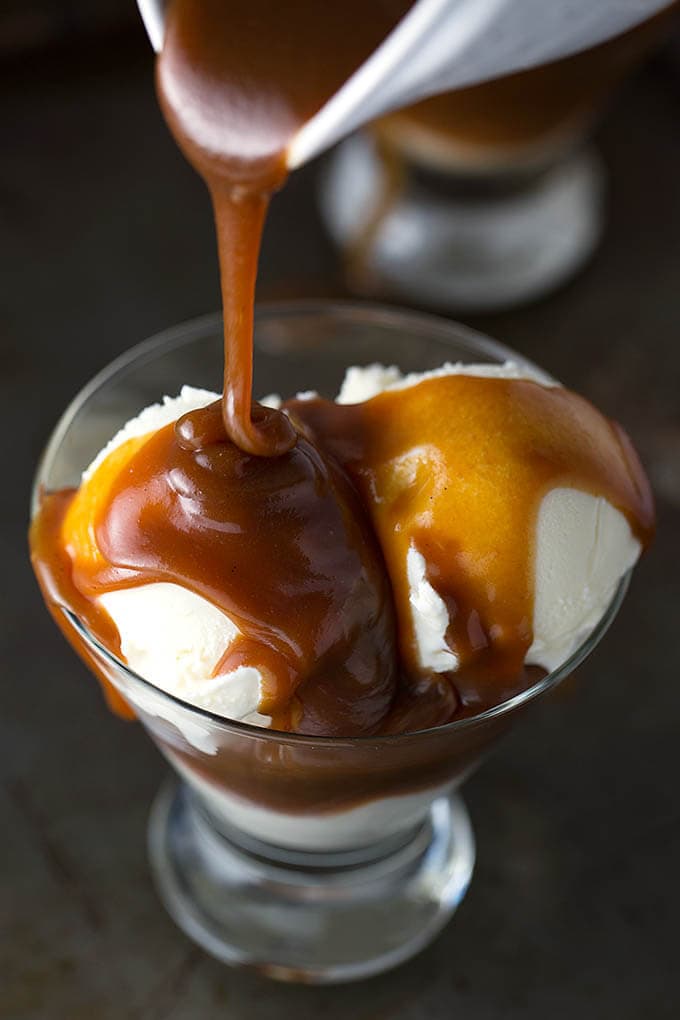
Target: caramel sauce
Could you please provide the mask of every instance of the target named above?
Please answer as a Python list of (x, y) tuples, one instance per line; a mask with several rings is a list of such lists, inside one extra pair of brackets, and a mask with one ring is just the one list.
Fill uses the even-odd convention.
[[(166, 37), (158, 65), (158, 89), (164, 112), (176, 139), (211, 190), (217, 227), (225, 323), (224, 398), (148, 436), (131, 439), (110, 454), (80, 489), (44, 494), (31, 531), (32, 559), (47, 602), (68, 639), (105, 683), (108, 673), (58, 607), (68, 607), (103, 645), (120, 658), (120, 636), (96, 598), (107, 591), (157, 582), (181, 583), (232, 618), (240, 633), (214, 669), (217, 676), (246, 663), (261, 670), (264, 690), (260, 710), (272, 714), (274, 727), (307, 733), (346, 736), (426, 729), (495, 704), (532, 682), (523, 660), (532, 639), (533, 553), (538, 508), (543, 494), (554, 485), (569, 485), (602, 496), (621, 509), (644, 542), (652, 526), (652, 504), (646, 479), (624, 433), (574, 394), (525, 382), (459, 377), (432, 379), (349, 408), (319, 400), (291, 401), (279, 412), (251, 403), (253, 301), (259, 242), (269, 195), (285, 178), (285, 149), (293, 135), (377, 45), (410, 4), (377, 0), (328, 5), (306, 0), (284, 5), (258, 0), (226, 5), (220, 0), (173, 0), (168, 11)], [(426, 558), (428, 579), (450, 610), (448, 643), (461, 662), (455, 673), (431, 674), (418, 659), (406, 575), (406, 554), (412, 544)]]

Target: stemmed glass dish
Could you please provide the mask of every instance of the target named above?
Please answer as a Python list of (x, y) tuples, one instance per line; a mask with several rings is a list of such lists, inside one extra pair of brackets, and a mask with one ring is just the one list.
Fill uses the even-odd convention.
[[(226, 720), (172, 696), (137, 675), (97, 642), (80, 619), (70, 617), (88, 650), (111, 683), (131, 707), (178, 776), (162, 788), (152, 811), (149, 832), (150, 861), (160, 896), (178, 925), (201, 946), (225, 962), (253, 967), (275, 977), (316, 982), (350, 980), (382, 971), (403, 961), (425, 946), (449, 919), (467, 890), (476, 854), (469, 819), (457, 788), (528, 704), (567, 677), (595, 647), (619, 608), (627, 586), (625, 578), (596, 629), (563, 666), (511, 699), (479, 715), (416, 733), (343, 739), (284, 733)], [(257, 312), (255, 336), (256, 394), (276, 392), (286, 396), (312, 388), (329, 397), (336, 395), (346, 367), (379, 361), (412, 372), (438, 367), (446, 361), (529, 363), (511, 350), (458, 325), (434, 318), (369, 306), (307, 303), (264, 307)], [(77, 485), (82, 471), (121, 425), (164, 394), (175, 395), (183, 384), (215, 389), (222, 370), (221, 318), (210, 316), (166, 331), (125, 353), (96, 376), (67, 408), (47, 447), (37, 472), (33, 500), (35, 512), (41, 491)]]

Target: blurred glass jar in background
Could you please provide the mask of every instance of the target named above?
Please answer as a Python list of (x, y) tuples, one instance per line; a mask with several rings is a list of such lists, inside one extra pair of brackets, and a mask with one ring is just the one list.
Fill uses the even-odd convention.
[(553, 63), (431, 98), (382, 119), (338, 146), (320, 186), (322, 211), (329, 230), (344, 252), (350, 285), (360, 293), (389, 295), (448, 310), (479, 311), (499, 309), (536, 299), (564, 282), (584, 264), (598, 243), (603, 227), (604, 174), (598, 155), (588, 143), (589, 133), (614, 89), (662, 38), (672, 23), (680, 5), (676, 0), (653, 18), (605, 43)]

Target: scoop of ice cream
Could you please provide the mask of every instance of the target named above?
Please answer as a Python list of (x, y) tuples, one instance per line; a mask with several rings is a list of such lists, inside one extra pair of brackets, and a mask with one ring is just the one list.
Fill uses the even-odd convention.
[[(214, 667), (238, 634), (238, 628), (225, 614), (203, 597), (177, 584), (169, 583), (153, 583), (101, 593), (98, 600), (118, 628), (122, 653), (131, 669), (160, 688), (217, 715), (258, 725), (269, 726), (271, 718), (258, 712), (261, 696), (261, 677), (258, 670), (243, 665), (226, 676), (213, 676)], [(193, 410), (207, 405), (218, 399), (217, 394), (201, 389), (185, 386), (177, 397), (164, 397), (162, 403), (150, 405), (123, 426), (99, 453), (82, 475), (82, 485), (97, 484), (95, 477), (100, 468), (115, 452), (127, 447), (132, 452), (134, 444)]]
[[(551, 671), (565, 661), (601, 619), (623, 574), (634, 564), (642, 550), (624, 515), (605, 500), (570, 487), (552, 488), (542, 499), (536, 523), (534, 570), (533, 640), (525, 662)], [(122, 652), (131, 668), (160, 688), (224, 717), (269, 726), (270, 717), (260, 712), (263, 679), (257, 669), (247, 665), (214, 677), (214, 668), (239, 633), (236, 623), (204, 598), (175, 583), (150, 583), (134, 588), (122, 588), (99, 595), (101, 603), (118, 628)], [(460, 659), (446, 638), (451, 622), (449, 609), (428, 578), (428, 562), (414, 545), (408, 551), (405, 567), (409, 589), (409, 602), (420, 667), (438, 673), (456, 672)], [(548, 377), (510, 362), (503, 365), (446, 365), (434, 372), (403, 376), (397, 368), (378, 365), (349, 369), (336, 401), (342, 405), (363, 402), (387, 390), (403, 389), (428, 379), (454, 375), (531, 380), (547, 387), (558, 385)], [(217, 394), (185, 386), (179, 395), (145, 409), (118, 432), (83, 474), (84, 486), (96, 479), (98, 470), (117, 450), (119, 456), (185, 413), (215, 401)], [(405, 469), (413, 470), (419, 459), (416, 450)], [(273, 395), (264, 401), (276, 407), (280, 400)], [(313, 399), (314, 394), (302, 394), (302, 399)]]
[[(200, 393), (196, 409), (186, 391), (174, 403), (173, 421), (141, 436), (137, 425), (126, 427), (68, 503), (58, 541), (70, 559), (71, 588), (96, 610), (93, 621), (97, 630), (113, 621), (116, 642), (130, 665), (165, 688), (181, 695), (214, 712), (229, 707), (236, 717), (259, 723), (270, 712), (278, 728), (339, 734), (373, 732), (389, 710), (397, 678), (392, 600), (379, 549), (357, 496), (344, 472), (301, 435), (285, 455), (267, 458), (247, 454), (221, 434), (221, 405)], [(204, 631), (211, 623), (195, 614), (197, 600), (209, 602), (219, 622), (205, 648)], [(150, 633), (140, 618), (148, 598), (155, 598), (146, 622), (162, 619), (163, 630)], [(251, 718), (253, 679), (259, 684), (258, 718)], [(196, 422), (216, 437), (196, 443)], [(157, 411), (160, 421), (169, 414), (167, 403)], [(222, 654), (210, 655), (217, 643)], [(133, 590), (134, 603), (124, 597)]]
[(509, 363), (502, 365), (446, 365), (434, 371), (402, 377), (398, 370), (377, 365), (349, 371), (337, 402), (356, 405), (351, 414), (316, 401), (298, 411), (315, 436), (345, 466), (370, 510), (398, 605), (402, 660), (411, 672), (448, 674), (467, 710), (480, 710), (527, 686), (520, 676), (523, 664), (552, 671), (566, 661), (602, 618), (622, 577), (637, 560), (654, 515), (648, 485), (626, 434), (587, 402), (538, 371)]

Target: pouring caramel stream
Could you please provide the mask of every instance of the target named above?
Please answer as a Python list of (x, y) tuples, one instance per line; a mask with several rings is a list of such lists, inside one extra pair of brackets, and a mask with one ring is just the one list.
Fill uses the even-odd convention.
[(222, 405), (223, 434), (214, 433), (215, 419), (196, 413), (193, 430), (207, 441), (228, 436), (242, 451), (261, 456), (276, 456), (289, 451), (296, 439), (288, 420), (278, 411), (255, 406), (251, 415), (253, 306), (260, 241), (269, 198), (286, 178), (286, 149), (298, 129), (312, 117), (377, 47), (412, 4), (406, 0), (346, 0), (341, 4), (320, 3), (316, 0), (230, 0), (173, 0), (168, 9), (164, 42), (157, 66), (158, 95), (167, 123), (184, 154), (206, 182), (212, 198), (217, 230), (225, 336), (225, 363)]

